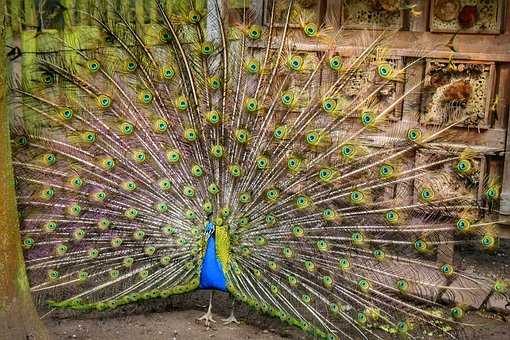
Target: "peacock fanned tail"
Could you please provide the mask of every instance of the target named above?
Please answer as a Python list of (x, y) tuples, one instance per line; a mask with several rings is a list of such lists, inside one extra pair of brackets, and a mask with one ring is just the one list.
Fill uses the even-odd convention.
[[(418, 95), (423, 83), (404, 86), (409, 71), (426, 57), (418, 57), (404, 64), (389, 56), (386, 44), (391, 32), (360, 32), (355, 38), (327, 24), (320, 26), (303, 18), (298, 29), (290, 25), (290, 17), (297, 15), (292, 1), (270, 4), (267, 25), (258, 25), (249, 9), (237, 10), (237, 20), (220, 0), (177, 2), (173, 7), (154, 2), (158, 19), (151, 24), (135, 23), (110, 4), (105, 14), (99, 9), (88, 15), (95, 29), (52, 39), (58, 53), (41, 53), (25, 78), (12, 78), (12, 107), (24, 115), (12, 120), (13, 155), (26, 265), (35, 299), (52, 307), (85, 310), (108, 310), (129, 303), (197, 290), (207, 241), (206, 222), (215, 223), (216, 254), (222, 266), (227, 290), (238, 300), (322, 338), (383, 338), (380, 330), (410, 336), (421, 327), (444, 331), (444, 324), (461, 327), (467, 297), (492, 290), (504, 294), (507, 282), (462, 271), (443, 254), (456, 245), (467, 244), (492, 252), (498, 245), (492, 212), (496, 210), (501, 186), (493, 179), (480, 179), (476, 152), (445, 147), (451, 129), (464, 121), (454, 115), (441, 125), (423, 125), (394, 118), (409, 97)], [(358, 48), (348, 58), (337, 52), (336, 41), (349, 40)], [(300, 50), (300, 40), (322, 47), (320, 53)], [(483, 200), (478, 200), (472, 183), (483, 185)], [(445, 313), (441, 296), (452, 296)], [(276, 25), (276, 6), (283, 19)]]

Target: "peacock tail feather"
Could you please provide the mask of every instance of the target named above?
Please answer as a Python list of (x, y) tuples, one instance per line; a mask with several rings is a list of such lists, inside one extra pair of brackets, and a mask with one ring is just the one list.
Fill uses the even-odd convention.
[[(275, 1), (269, 6), (268, 25), (260, 26), (249, 9), (238, 10), (234, 19), (222, 1), (176, 1), (170, 7), (154, 0), (152, 15), (158, 18), (149, 25), (132, 21), (113, 5), (80, 13), (89, 17), (94, 29), (48, 40), (60, 52), (39, 54), (33, 67), (11, 81), (13, 110), (23, 112), (24, 119), (12, 119), (12, 138), (18, 200), (26, 262), (32, 290), (39, 304), (82, 310), (110, 310), (121, 305), (193, 291), (199, 287), (201, 266), (208, 240), (205, 227), (209, 221), (215, 223), (216, 255), (221, 264), (229, 292), (238, 300), (321, 338), (382, 338), (377, 328), (412, 337), (418, 327), (441, 329), (440, 322), (461, 327), (465, 307), (462, 298), (454, 300), (445, 314), (434, 310), (444, 308), (440, 296), (446, 293), (463, 297), (490, 290), (506, 292), (505, 278), (491, 279), (461, 269), (449, 260), (443, 261), (445, 249), (460, 244), (474, 244), (483, 251), (493, 252), (498, 244), (494, 218), (501, 187), (497, 179), (480, 179), (476, 151), (450, 148), (441, 144), (465, 118), (450, 115), (451, 119), (435, 125), (421, 125), (394, 118), (405, 106), (405, 99), (419, 93), (422, 83), (403, 87), (412, 67), (424, 60), (425, 53), (406, 64), (390, 56), (387, 44), (392, 32), (361, 32), (355, 37), (333, 28), (333, 24), (316, 25), (294, 1)], [(337, 51), (336, 41), (350, 39), (358, 49), (348, 58)], [(325, 47), (325, 52), (313, 53), (299, 48), (302, 40)], [(483, 200), (477, 199), (473, 183), (483, 185)], [(415, 161), (414, 154), (421, 154), (421, 162)]]

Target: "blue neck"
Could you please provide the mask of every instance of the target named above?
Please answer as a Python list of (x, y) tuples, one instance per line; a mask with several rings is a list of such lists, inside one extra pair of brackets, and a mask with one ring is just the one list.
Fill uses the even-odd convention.
[(224, 291), (226, 291), (226, 282), (222, 268), (221, 264), (218, 260), (216, 254), (216, 250), (214, 232), (214, 224), (208, 222), (206, 229), (206, 234), (211, 233), (207, 241), (206, 250), (204, 258), (202, 263), (200, 277), (200, 283), (199, 287), (202, 289), (214, 289)]

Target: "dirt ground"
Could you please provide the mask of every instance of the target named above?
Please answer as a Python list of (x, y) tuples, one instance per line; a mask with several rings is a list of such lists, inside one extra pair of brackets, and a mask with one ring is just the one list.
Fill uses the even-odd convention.
[(83, 315), (60, 312), (54, 313), (43, 319), (56, 339), (80, 339), (135, 340), (210, 339), (224, 340), (231, 339), (250, 339), (273, 340), (286, 338), (305, 339), (298, 331), (276, 320), (255, 313), (244, 306), (236, 304), (236, 317), (241, 324), (224, 325), (222, 319), (229, 316), (231, 301), (226, 293), (214, 292), (213, 312), (215, 322), (210, 327), (206, 327), (203, 321), (195, 320), (206, 312), (209, 292), (199, 291), (194, 293), (182, 296), (172, 297), (165, 301), (151, 302), (150, 306), (126, 306), (117, 310), (111, 315), (96, 312)]
[[(223, 325), (221, 320), (225, 315), (214, 314), (215, 323), (209, 328), (195, 319), (203, 314), (206, 308), (202, 309), (182, 310), (163, 312), (155, 312), (123, 316), (119, 315), (107, 318), (67, 318), (63, 319), (53, 318), (46, 319), (46, 323), (55, 339), (104, 340), (161, 340), (196, 339), (234, 340), (250, 339), (266, 340), (289, 339), (307, 339), (294, 329), (273, 320), (267, 320), (262, 316), (244, 318), (237, 316), (241, 324)], [(480, 325), (469, 329), (459, 338), (467, 339), (502, 340), (510, 338), (510, 323), (490, 315), (481, 316), (477, 314), (469, 315), (469, 321)], [(423, 339), (432, 340), (438, 337), (416, 337)]]
[[(223, 325), (221, 319), (229, 315), (231, 308), (231, 301), (226, 293), (215, 292), (213, 298), (213, 311), (216, 322), (209, 328), (202, 322), (196, 321), (207, 309), (209, 291), (198, 291), (193, 293), (141, 304), (124, 306), (116, 310), (105, 313), (95, 312), (84, 314), (60, 311), (52, 313), (43, 318), (55, 339), (110, 340), (155, 340), (206, 339), (227, 340), (258, 339), (262, 340), (277, 339), (307, 339), (300, 331), (277, 320), (254, 312), (244, 305), (236, 304), (235, 313), (241, 324)], [(495, 272), (498, 277), (510, 278), (510, 241), (504, 241), (496, 254), (491, 255), (483, 254), (473, 246), (456, 249), (456, 265), (464, 269), (484, 275)], [(495, 314), (481, 310), (470, 312), (464, 321), (477, 326), (464, 328), (464, 332), (455, 339), (468, 339), (499, 340), (510, 339), (510, 315)], [(424, 336), (413, 334), (418, 339), (440, 339), (436, 336)], [(391, 338), (387, 333), (380, 336)]]

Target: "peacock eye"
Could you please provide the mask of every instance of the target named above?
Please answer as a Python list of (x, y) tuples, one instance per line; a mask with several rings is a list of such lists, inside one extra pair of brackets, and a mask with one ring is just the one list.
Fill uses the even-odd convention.
[(292, 233), (294, 237), (303, 237), (304, 235), (304, 231), (302, 227), (298, 226), (294, 226), (292, 229)]
[(157, 133), (162, 133), (166, 131), (168, 127), (168, 125), (167, 121), (161, 118), (157, 118), (159, 119), (154, 120), (152, 124), (152, 130)]
[(73, 116), (73, 111), (71, 109), (67, 108), (62, 108), (59, 112), (61, 117), (66, 120), (70, 120)]
[(308, 144), (314, 144), (318, 141), (319, 137), (318, 133), (316, 132), (308, 132), (306, 136), (306, 140)]
[(212, 44), (208, 42), (204, 42), (202, 45), (201, 50), (202, 55), (207, 56), (211, 55), (214, 49), (213, 48)]
[(180, 96), (175, 100), (175, 104), (177, 108), (178, 109), (182, 111), (186, 110), (188, 107), (188, 102), (185, 96)]
[(28, 144), (28, 140), (26, 136), (20, 136), (16, 137), (14, 141), (15, 141), (16, 144), (20, 146), (24, 146)]
[(189, 142), (194, 142), (197, 140), (198, 136), (197, 132), (196, 130), (192, 128), (189, 128), (184, 131), (184, 138)]
[(387, 178), (391, 177), (394, 173), (394, 169), (392, 165), (388, 164), (384, 164), (380, 167), (379, 171), (379, 175), (383, 178)]
[(495, 244), (495, 238), (491, 235), (487, 235), (487, 234), (483, 236), (481, 240), (481, 243), (484, 249), (488, 249), (493, 247)]
[(422, 134), (420, 129), (414, 128), (408, 130), (407, 135), (408, 140), (413, 141), (417, 141), (421, 138)]
[(328, 98), (323, 101), (322, 106), (323, 110), (327, 112), (328, 113), (330, 113), (335, 110), (335, 109), (337, 105), (336, 99)]
[(449, 276), (449, 275), (453, 274), (453, 267), (449, 264), (445, 264), (441, 266), (440, 270), (445, 276)]
[(427, 250), (428, 246), (426, 242), (427, 241), (425, 241), (421, 239), (417, 239), (414, 243), (414, 248), (419, 252), (425, 252)]
[(339, 56), (334, 56), (329, 59), (329, 66), (332, 70), (337, 71), (339, 71), (341, 68), (343, 64), (342, 58)]
[(485, 195), (486, 196), (488, 200), (492, 200), (498, 197), (498, 193), (499, 194), (496, 188), (492, 187), (491, 187), (486, 190)]
[(138, 65), (134, 62), (132, 61), (128, 61), (126, 64), (126, 70), (130, 72), (132, 72), (136, 70)]
[(393, 68), (390, 64), (386, 63), (382, 63), (384, 64), (378, 65), (377, 70), (377, 74), (382, 78), (386, 79), (390, 78), (393, 74)]
[(168, 80), (172, 79), (175, 75), (175, 71), (172, 66), (167, 66), (163, 68), (162, 69), (161, 73), (162, 71), (163, 78), (167, 79)]
[(95, 73), (96, 72), (100, 69), (100, 65), (98, 61), (96, 60), (89, 60), (87, 63), (88, 68), (91, 73)]
[(195, 10), (191, 10), (188, 14), (187, 17), (190, 23), (191, 23), (195, 24), (200, 22), (201, 18), (200, 14), (196, 11)]
[(221, 82), (217, 76), (214, 76), (209, 79), (208, 84), (211, 89), (216, 90), (220, 88), (221, 86)]
[(166, 190), (171, 188), (172, 184), (172, 182), (170, 180), (166, 179), (161, 179), (159, 182), (159, 186), (162, 190)]
[(259, 170), (263, 170), (267, 168), (269, 162), (267, 158), (268, 157), (260, 156), (259, 156), (256, 161), (257, 167)]
[(239, 195), (239, 201), (244, 204), (251, 202), (251, 196), (248, 192), (244, 192)]
[(203, 169), (200, 165), (196, 164), (192, 166), (192, 175), (195, 177), (200, 177), (204, 174)]
[(55, 80), (55, 78), (53, 74), (47, 73), (43, 73), (41, 76), (41, 81), (45, 84), (43, 85), (49, 86), (53, 84)]
[(214, 157), (219, 158), (221, 158), (222, 157), (224, 153), (224, 149), (222, 145), (213, 145), (211, 149), (211, 153), (212, 153)]
[(128, 122), (123, 122), (120, 126), (120, 130), (123, 135), (128, 135), (132, 134), (134, 130), (134, 126), (132, 123)]
[(260, 68), (260, 64), (258, 60), (253, 59), (248, 61), (246, 68), (249, 74), (256, 74), (259, 72)]
[(239, 177), (241, 174), (241, 170), (239, 166), (237, 165), (231, 165), (229, 168), (231, 175), (235, 177)]
[(352, 191), (350, 195), (351, 202), (355, 204), (362, 203), (364, 199), (364, 194), (360, 191)]
[(105, 109), (110, 107), (112, 102), (111, 98), (109, 96), (102, 94), (104, 95), (99, 95), (97, 98), (97, 103), (98, 103), (100, 108)]
[(463, 314), (463, 313), (462, 309), (458, 307), (455, 307), (451, 309), (451, 313), (452, 317), (457, 319), (462, 318)]
[(363, 234), (362, 234), (359, 232), (353, 232), (351, 236), (351, 240), (355, 245), (359, 245), (363, 242), (364, 238)]
[(250, 112), (254, 112), (258, 110), (259, 107), (257, 99), (253, 98), (250, 98), (246, 100), (245, 105), (246, 110)]
[(189, 186), (185, 186), (183, 189), (183, 194), (189, 198), (191, 198), (195, 196), (195, 189), (193, 187)]
[(303, 29), (306, 36), (310, 37), (314, 37), (317, 36), (318, 32), (318, 28), (316, 24), (314, 23), (307, 23), (304, 27)]
[(146, 156), (144, 152), (142, 151), (135, 151), (133, 154), (133, 160), (138, 163), (142, 163), (146, 160)]
[(375, 116), (374, 116), (373, 112), (372, 112), (367, 111), (362, 113), (361, 118), (362, 125), (366, 127), (366, 126), (370, 126), (374, 124), (375, 120)]
[(429, 188), (423, 188), (420, 190), (419, 197), (423, 202), (427, 202), (431, 201), (434, 197), (434, 192)]
[(220, 120), (220, 116), (219, 112), (215, 111), (210, 111), (206, 113), (206, 120), (211, 124), (217, 124)]
[(235, 131), (235, 136), (238, 143), (243, 144), (247, 142), (248, 138), (248, 134), (247, 130), (243, 129), (239, 129)]
[(248, 32), (249, 32), (248, 34), (251, 40), (256, 40), (260, 39), (262, 34), (262, 30), (260, 26), (256, 25), (251, 25)]
[(208, 189), (209, 193), (214, 194), (215, 194), (219, 193), (220, 189), (219, 188), (216, 184), (213, 183), (208, 186)]
[(296, 56), (291, 56), (288, 60), (287, 65), (291, 71), (299, 71), (302, 69), (303, 63), (303, 59), (301, 56), (295, 55)]
[(292, 98), (290, 95), (286, 94), (287, 95), (283, 95), (282, 98), (282, 102), (287, 105), (291, 102)]
[(461, 232), (463, 232), (469, 229), (471, 225), (471, 224), (467, 219), (461, 218), (457, 220), (456, 224), (456, 228)]
[(340, 259), (339, 264), (340, 268), (346, 270), (344, 269), (348, 269), (350, 266), (350, 261), (344, 258), (342, 259)]
[(35, 243), (33, 239), (31, 238), (25, 238), (23, 241), (23, 246), (27, 249), (31, 248), (34, 244)]
[(152, 103), (154, 96), (153, 98), (153, 94), (146, 90), (142, 90), (138, 96), (139, 100), (142, 104), (148, 105), (148, 104)]
[(403, 333), (407, 333), (408, 329), (408, 326), (406, 322), (404, 321), (400, 321), (398, 324), (398, 326), (399, 332)]

